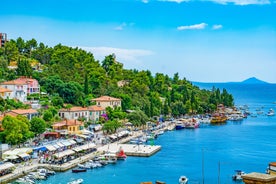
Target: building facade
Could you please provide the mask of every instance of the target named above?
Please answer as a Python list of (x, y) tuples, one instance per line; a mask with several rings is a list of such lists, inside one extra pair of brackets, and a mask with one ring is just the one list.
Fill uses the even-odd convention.
[(3, 47), (8, 40), (7, 39), (7, 34), (5, 33), (0, 33), (0, 48)]
[(96, 105), (101, 107), (105, 109), (108, 107), (110, 107), (114, 109), (116, 107), (120, 107), (121, 109), (121, 99), (116, 98), (108, 96), (101, 96), (101, 97), (93, 99), (92, 98), (92, 102), (96, 102)]
[(27, 100), (27, 90), (28, 86), (25, 82), (14, 80), (10, 81), (7, 81), (0, 84), (0, 87), (7, 89), (11, 91), (12, 91), (9, 97), (12, 99), (16, 99), (22, 102), (26, 102)]

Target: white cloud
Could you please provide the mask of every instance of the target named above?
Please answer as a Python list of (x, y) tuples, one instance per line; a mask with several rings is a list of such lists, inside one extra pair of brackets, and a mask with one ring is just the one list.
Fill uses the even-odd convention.
[(125, 26), (126, 28), (127, 24), (126, 23), (122, 23), (122, 24), (114, 28), (116, 30), (123, 30)]
[(222, 25), (218, 24), (217, 25), (213, 25), (212, 28), (214, 30), (222, 29), (224, 27)]
[(124, 61), (128, 61), (126, 62), (133, 61), (138, 61), (139, 57), (154, 55), (154, 52), (149, 50), (137, 49), (127, 49), (108, 47), (84, 47), (82, 46), (78, 47), (89, 52), (93, 53), (93, 54), (97, 60), (103, 60), (105, 56), (115, 53), (117, 59), (119, 62)]
[(125, 27), (129, 26), (132, 27), (130, 26), (134, 26), (135, 23), (131, 22), (132, 23), (127, 23), (123, 22), (122, 24), (114, 28), (114, 30), (116, 30), (120, 31), (124, 29)]
[(227, 5), (227, 4), (242, 5), (251, 5), (255, 4), (258, 5), (271, 4), (271, 1), (269, 0), (206, 0), (208, 1), (215, 2), (215, 3)]
[(209, 25), (205, 23), (199, 23), (201, 24), (196, 24), (192, 25), (180, 26), (176, 28), (179, 30), (194, 30), (197, 29), (195, 30), (204, 29)]
[(148, 3), (150, 1), (146, 0), (142, 0), (143, 3)]

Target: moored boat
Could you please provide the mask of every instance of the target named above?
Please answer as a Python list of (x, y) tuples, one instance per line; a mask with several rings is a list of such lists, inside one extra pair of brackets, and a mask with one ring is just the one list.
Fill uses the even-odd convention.
[(186, 128), (185, 127), (184, 123), (181, 121), (177, 121), (176, 124), (175, 129), (178, 130)]
[(74, 173), (85, 172), (87, 171), (87, 169), (79, 168), (77, 169), (72, 169), (73, 174)]
[(245, 172), (244, 172), (240, 170), (235, 170), (236, 174), (232, 176), (232, 178), (234, 181), (238, 181), (242, 180), (242, 176), (245, 175)]
[(83, 179), (79, 178), (81, 179), (77, 179), (69, 182), (66, 184), (79, 184), (83, 183)]
[(211, 120), (210, 122), (214, 124), (219, 123), (225, 123), (227, 121), (227, 117), (223, 114), (220, 114), (216, 113), (212, 115)]
[(128, 157), (127, 156), (121, 147), (119, 151), (118, 151), (116, 155), (118, 160), (124, 160)]
[(276, 175), (276, 162), (270, 162), (269, 164), (266, 172), (268, 173), (266, 174), (275, 175)]
[(185, 176), (180, 176), (179, 180), (179, 184), (186, 184), (188, 182), (188, 178)]

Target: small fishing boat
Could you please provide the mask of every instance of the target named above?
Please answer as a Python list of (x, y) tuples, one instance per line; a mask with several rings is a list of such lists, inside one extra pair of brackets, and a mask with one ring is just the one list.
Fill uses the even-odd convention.
[(79, 168), (77, 169), (72, 169), (73, 174), (74, 173), (85, 172), (87, 171), (87, 169)]
[(125, 153), (121, 147), (120, 149), (117, 153), (116, 155), (118, 160), (125, 160), (127, 157)]
[(83, 181), (83, 179), (79, 178), (81, 179), (77, 179), (69, 182), (66, 184), (81, 184)]
[(180, 176), (179, 180), (179, 184), (186, 184), (188, 182), (188, 178), (185, 176)]
[(232, 176), (232, 179), (235, 181), (241, 181), (242, 180), (242, 176), (245, 175), (245, 172), (244, 172), (240, 170), (235, 170), (236, 174)]

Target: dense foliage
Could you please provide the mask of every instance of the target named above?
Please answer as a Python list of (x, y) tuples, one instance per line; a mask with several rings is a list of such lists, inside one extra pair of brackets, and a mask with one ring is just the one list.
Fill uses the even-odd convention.
[[(59, 44), (53, 47), (46, 46), (42, 43), (39, 43), (34, 39), (26, 41), (19, 37), (17, 40), (11, 40), (2, 48), (0, 48), (0, 77), (1, 81), (14, 79), (21, 75), (31, 76), (39, 81), (42, 91), (47, 92), (53, 99), (53, 103), (60, 107), (64, 103), (82, 106), (90, 105), (90, 101), (91, 97), (97, 97), (103, 95), (108, 95), (122, 99), (122, 111), (129, 110), (129, 109), (142, 111), (149, 117), (157, 116), (161, 114), (166, 115), (179, 116), (185, 114), (208, 113), (214, 111), (217, 105), (221, 103), (227, 106), (233, 106), (233, 97), (224, 88), (222, 92), (215, 88), (211, 91), (201, 90), (185, 79), (180, 79), (177, 72), (172, 78), (161, 73), (157, 73), (153, 76), (150, 71), (127, 70), (123, 68), (123, 64), (118, 62), (114, 54), (109, 55), (101, 62), (95, 60), (93, 54), (78, 48), (73, 48)], [(16, 62), (17, 70), (12, 70), (7, 67)], [(44, 116), (44, 120), (48, 121), (51, 117), (50, 113)]]

